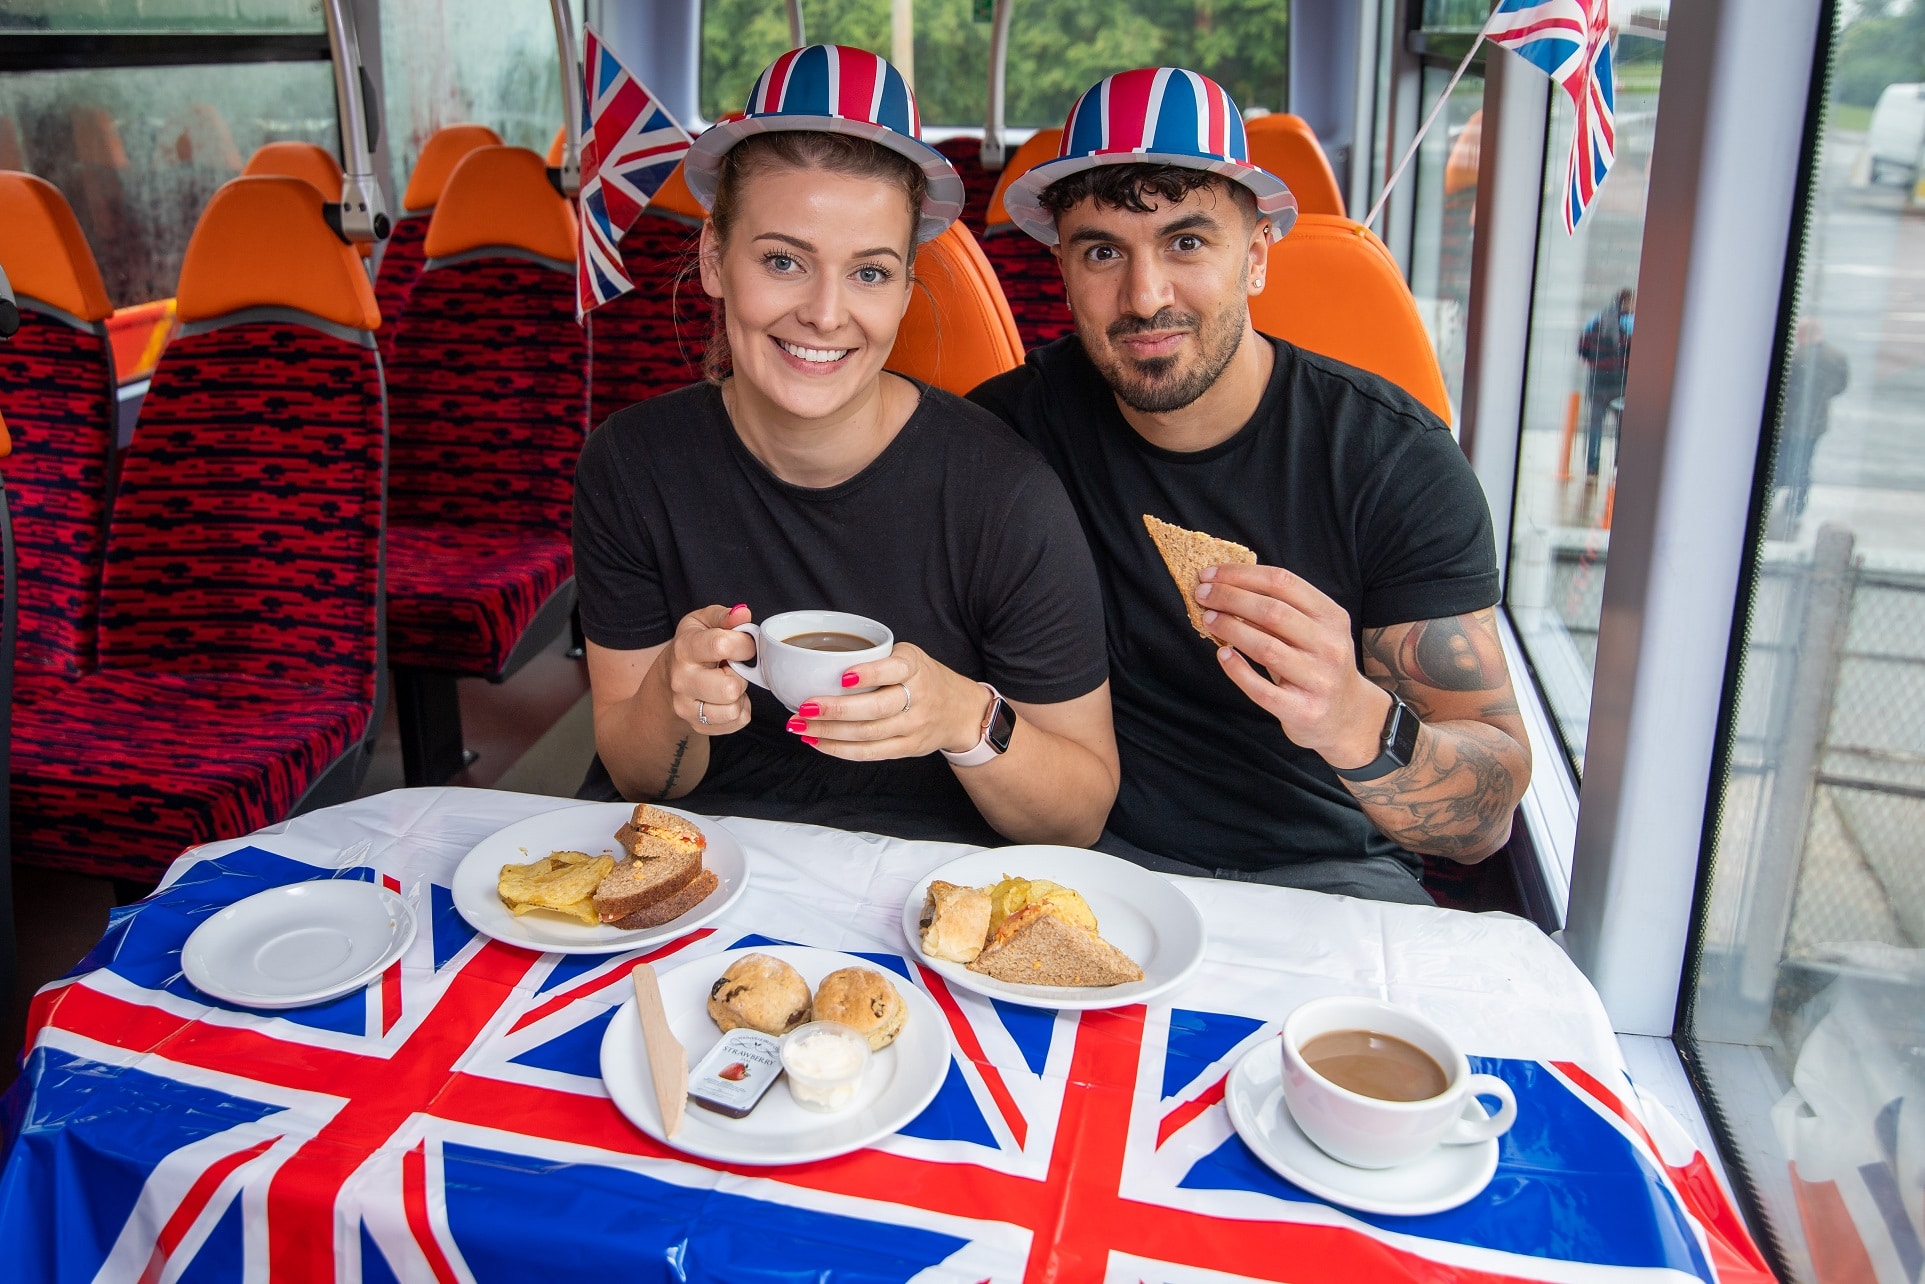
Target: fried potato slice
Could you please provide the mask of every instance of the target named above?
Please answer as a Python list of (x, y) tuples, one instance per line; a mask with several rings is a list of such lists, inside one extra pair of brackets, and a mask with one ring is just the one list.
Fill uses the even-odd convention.
[(615, 861), (611, 855), (594, 856), (579, 852), (556, 852), (531, 863), (503, 865), (498, 878), (497, 891), (504, 904), (518, 915), (537, 909), (555, 910), (578, 918), (591, 925), (600, 922), (592, 903), (592, 895), (597, 885), (614, 869)]
[(1098, 931), (1097, 919), (1085, 900), (1077, 891), (1048, 880), (1041, 879), (1031, 880), (1006, 875), (1003, 880), (989, 889), (991, 904), (990, 932), (992, 936), (1000, 930), (1005, 920), (1030, 905), (1046, 905), (1068, 923), (1094, 932)]

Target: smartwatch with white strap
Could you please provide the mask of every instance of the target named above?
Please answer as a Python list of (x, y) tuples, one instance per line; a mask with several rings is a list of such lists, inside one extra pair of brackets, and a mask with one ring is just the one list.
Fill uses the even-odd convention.
[(941, 751), (945, 759), (956, 767), (972, 767), (988, 763), (1007, 751), (1016, 722), (1015, 712), (997, 690), (986, 682), (981, 683), (992, 699), (984, 720), (980, 737), (976, 745), (962, 752)]

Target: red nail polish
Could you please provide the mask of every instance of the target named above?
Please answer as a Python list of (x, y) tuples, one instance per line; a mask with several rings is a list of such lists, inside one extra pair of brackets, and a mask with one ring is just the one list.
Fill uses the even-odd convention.
[(731, 608), (731, 613), (738, 611), (743, 611), (748, 609), (748, 605), (745, 603), (739, 603)]
[(802, 704), (797, 711), (798, 715), (802, 718), (813, 718), (821, 716), (821, 709), (818, 703), (813, 701), (809, 701)]
[(843, 673), (841, 680), (842, 686), (846, 688), (853, 687), (859, 684), (862, 679), (852, 671)]
[(815, 747), (818, 743), (818, 738), (806, 735), (799, 736), (802, 743), (811, 747)]
[(802, 717), (793, 717), (786, 723), (786, 729), (792, 732), (802, 732), (808, 730), (808, 724)]

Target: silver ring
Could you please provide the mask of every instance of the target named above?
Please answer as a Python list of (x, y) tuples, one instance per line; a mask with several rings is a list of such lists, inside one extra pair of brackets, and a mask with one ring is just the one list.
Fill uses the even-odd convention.
[(698, 699), (697, 706), (697, 722), (703, 725), (709, 725), (709, 720), (705, 712), (705, 705), (703, 701)]
[(905, 693), (905, 701), (898, 715), (907, 713), (910, 709), (912, 702), (912, 691), (905, 683), (902, 688)]

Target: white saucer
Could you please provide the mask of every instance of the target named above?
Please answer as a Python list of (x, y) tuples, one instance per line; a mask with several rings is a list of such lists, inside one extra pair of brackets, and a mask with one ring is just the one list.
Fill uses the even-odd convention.
[(622, 929), (607, 924), (589, 925), (562, 914), (539, 911), (518, 917), (505, 907), (496, 891), (502, 865), (531, 862), (558, 850), (621, 856), (613, 835), (631, 816), (635, 807), (628, 803), (584, 803), (529, 817), (482, 839), (460, 862), (451, 881), (455, 908), (470, 925), (495, 940), (539, 952), (569, 954), (603, 954), (624, 952), (671, 940), (704, 924), (729, 908), (747, 887), (749, 872), (746, 853), (734, 836), (715, 819), (664, 807), (698, 826), (707, 841), (703, 862), (717, 876), (718, 886), (703, 901), (675, 919), (652, 928)]
[(1302, 1133), (1283, 1103), (1280, 1046), (1275, 1039), (1265, 1039), (1241, 1059), (1226, 1082), (1225, 1101), (1235, 1131), (1266, 1166), (1309, 1193), (1338, 1205), (1365, 1212), (1403, 1216), (1431, 1214), (1456, 1208), (1481, 1193), (1495, 1172), (1499, 1150), (1497, 1139), (1464, 1146), (1437, 1146), (1423, 1157), (1393, 1169), (1365, 1170), (1342, 1163), (1324, 1153)]
[(206, 994), (236, 1005), (260, 1009), (287, 1009), (311, 1005), (362, 988), (402, 955), (414, 938), (417, 920), (404, 898), (374, 883), (347, 879), (324, 879), (272, 888), (236, 902), (199, 924), (182, 948), (182, 969), (189, 982)]
[(809, 1110), (794, 1101), (785, 1079), (774, 1084), (746, 1118), (732, 1119), (691, 1104), (674, 1138), (665, 1137), (634, 998), (628, 998), (606, 1028), (599, 1059), (605, 1084), (615, 1107), (648, 1136), (685, 1153), (722, 1162), (755, 1166), (805, 1163), (841, 1155), (870, 1145), (913, 1121), (938, 1093), (951, 1067), (950, 1026), (935, 1002), (906, 979), (870, 961), (834, 951), (795, 946), (760, 946), (707, 955), (661, 973), (659, 979), (667, 1020), (694, 1068), (721, 1035), (708, 1013), (707, 1000), (715, 981), (736, 959), (751, 953), (768, 954), (790, 963), (812, 988), (831, 972), (849, 966), (883, 972), (906, 1003), (907, 1017), (898, 1039), (871, 1058), (851, 1107), (830, 1115)]
[[(1051, 845), (1029, 845), (987, 849), (950, 861), (918, 881), (905, 901), (901, 919), (905, 939), (919, 960), (955, 986), (1020, 1005), (1059, 1010), (1097, 1010), (1147, 1002), (1183, 985), (1202, 963), (1207, 939), (1203, 917), (1186, 893), (1165, 876), (1104, 853)], [(1007, 875), (1051, 880), (1080, 892), (1097, 917), (1101, 936), (1136, 962), (1145, 975), (1141, 981), (1105, 987), (1055, 987), (1009, 983), (970, 970), (963, 964), (929, 957), (922, 949), (920, 920), (929, 884), (938, 879), (965, 886), (987, 886)]]

